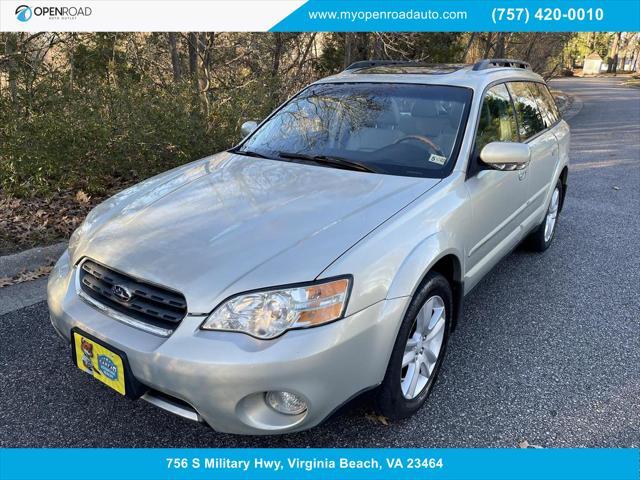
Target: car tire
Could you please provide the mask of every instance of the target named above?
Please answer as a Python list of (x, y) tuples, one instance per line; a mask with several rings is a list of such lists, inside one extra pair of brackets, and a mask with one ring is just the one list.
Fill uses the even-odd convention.
[(527, 240), (528, 246), (534, 251), (539, 252), (543, 252), (548, 249), (554, 239), (556, 230), (558, 217), (562, 203), (563, 189), (563, 185), (559, 179), (554, 188), (549, 204), (548, 208), (541, 223), (530, 235)]
[[(400, 327), (383, 382), (379, 388), (377, 398), (377, 406), (380, 413), (391, 420), (399, 420), (410, 416), (422, 407), (431, 391), (444, 357), (451, 328), (453, 303), (451, 286), (444, 276), (431, 271), (427, 276), (412, 300)], [(426, 373), (430, 374), (425, 378)]]

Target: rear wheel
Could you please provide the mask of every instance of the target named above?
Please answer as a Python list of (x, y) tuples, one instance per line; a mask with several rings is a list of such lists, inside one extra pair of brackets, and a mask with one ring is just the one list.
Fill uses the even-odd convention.
[(380, 412), (390, 419), (401, 419), (412, 415), (423, 405), (431, 390), (444, 356), (450, 329), (452, 314), (452, 292), (448, 282), (441, 274), (429, 273), (420, 289), (414, 297), (402, 323), (394, 347), (384, 380), (380, 388), (377, 401)]
[(542, 222), (531, 234), (528, 239), (528, 243), (534, 251), (542, 252), (549, 248), (554, 237), (562, 198), (562, 182), (558, 180), (552, 194), (548, 209)]

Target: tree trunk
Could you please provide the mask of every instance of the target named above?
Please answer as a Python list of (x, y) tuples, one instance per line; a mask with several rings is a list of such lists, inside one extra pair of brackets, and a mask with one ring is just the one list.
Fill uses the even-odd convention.
[(496, 44), (494, 49), (494, 53), (493, 57), (496, 58), (504, 58), (505, 56), (505, 35), (502, 31), (496, 35), (498, 36), (497, 37)]
[(193, 117), (200, 111), (203, 105), (207, 109), (206, 92), (202, 92), (200, 81), (198, 54), (198, 35), (193, 32), (188, 32), (188, 43), (189, 71), (193, 94), (191, 107), (192, 111), (191, 113)]
[(608, 64), (607, 73), (616, 73), (617, 69), (618, 55), (618, 51), (622, 32), (617, 32), (614, 37), (613, 42), (610, 49), (608, 57)]
[(471, 33), (467, 44), (465, 49), (461, 57), (461, 62), (464, 62), (463, 63), (467, 61), (467, 56), (475, 40), (477, 34), (478, 33), (475, 32)]
[(207, 33), (199, 33), (197, 36), (197, 58), (199, 75), (198, 76), (198, 81), (199, 91), (205, 95), (207, 90), (209, 89), (209, 72), (207, 64), (207, 58), (209, 54), (209, 48), (208, 44)]
[(216, 41), (216, 32), (210, 32), (207, 34), (208, 38), (207, 43), (207, 47), (204, 58), (204, 64), (209, 72), (212, 70), (214, 63), (214, 52)]
[(174, 82), (178, 82), (181, 80), (182, 74), (180, 55), (178, 50), (177, 43), (177, 37), (175, 32), (168, 32), (168, 40), (170, 52), (173, 75)]
[(484, 41), (484, 48), (482, 56), (483, 59), (489, 58), (490, 53), (493, 46), (493, 33), (489, 32), (488, 32), (486, 37)]
[(274, 35), (274, 46), (272, 58), (271, 78), (274, 79), (276, 78), (279, 70), (284, 47), (284, 42), (283, 33), (277, 31)]
[(631, 66), (631, 72), (635, 72), (637, 68), (638, 57), (640, 56), (640, 44), (635, 50)]
[(344, 57), (343, 68), (347, 68), (352, 62), (353, 38), (354, 34), (348, 32), (344, 34)]
[(18, 75), (17, 70), (17, 63), (15, 58), (15, 54), (17, 50), (17, 34), (13, 33), (6, 33), (5, 50), (8, 60), (8, 77), (10, 97), (15, 108), (18, 109), (18, 102), (17, 79)]
[(368, 32), (360, 32), (356, 34), (356, 45), (357, 51), (356, 49), (357, 60), (364, 60), (368, 59), (369, 55), (369, 43), (370, 37)]
[(345, 33), (345, 45), (344, 68), (357, 61), (367, 59), (369, 55), (369, 34), (366, 32), (360, 32), (356, 33)]
[(188, 45), (189, 67), (189, 73), (193, 83), (197, 86), (198, 80), (198, 46), (197, 35), (193, 31), (188, 34)]
[(309, 38), (308, 42), (305, 47), (303, 51), (302, 56), (300, 57), (297, 69), (297, 74), (298, 76), (302, 73), (304, 66), (307, 61), (313, 45), (315, 44), (315, 40), (318, 33), (312, 33)]
[(534, 47), (538, 38), (538, 32), (534, 32), (532, 37), (527, 48), (523, 61), (530, 62)]
[(373, 58), (376, 59), (383, 59), (384, 53), (384, 46), (383, 41), (380, 35), (380, 33), (374, 33), (373, 46)]

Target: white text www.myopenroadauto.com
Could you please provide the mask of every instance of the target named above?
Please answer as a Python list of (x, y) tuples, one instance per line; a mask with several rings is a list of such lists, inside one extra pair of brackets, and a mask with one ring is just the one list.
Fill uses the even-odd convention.
[(354, 22), (358, 21), (393, 20), (467, 20), (467, 11), (448, 11), (426, 10), (410, 10), (387, 10), (365, 11), (351, 11), (347, 10), (335, 11), (308, 11), (308, 18), (311, 20), (328, 20), (347, 21)]

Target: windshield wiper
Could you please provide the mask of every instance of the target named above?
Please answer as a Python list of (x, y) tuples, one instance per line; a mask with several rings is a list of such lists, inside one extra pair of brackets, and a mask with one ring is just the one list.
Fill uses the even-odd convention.
[(272, 159), (272, 158), (260, 153), (255, 151), (249, 150), (232, 149), (228, 151), (235, 154), (243, 155), (251, 157), (266, 159)]
[(320, 163), (328, 164), (338, 168), (373, 173), (377, 173), (375, 170), (364, 164), (354, 161), (335, 156), (319, 155), (311, 155), (302, 153), (288, 152), (278, 152), (277, 155), (284, 159), (302, 160)]

